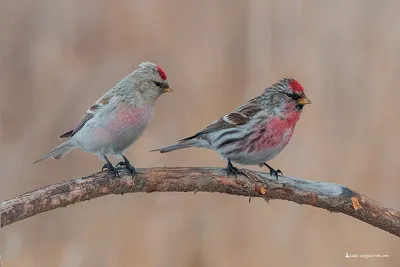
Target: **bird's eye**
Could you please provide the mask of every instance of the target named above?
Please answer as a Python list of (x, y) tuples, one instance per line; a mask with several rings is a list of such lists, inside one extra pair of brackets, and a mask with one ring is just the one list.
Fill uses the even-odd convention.
[(296, 101), (302, 97), (298, 94), (296, 93), (295, 93), (286, 93), (286, 95)]
[(161, 85), (161, 83), (157, 81), (155, 81), (154, 84), (158, 87), (162, 86)]
[(302, 97), (298, 94), (293, 94), (292, 97), (292, 99), (297, 101), (298, 100)]

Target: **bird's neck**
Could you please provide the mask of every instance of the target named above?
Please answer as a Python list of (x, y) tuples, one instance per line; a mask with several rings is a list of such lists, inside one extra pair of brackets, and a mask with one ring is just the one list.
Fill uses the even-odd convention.
[(301, 111), (297, 111), (293, 109), (289, 110), (285, 113), (285, 118), (288, 124), (294, 127), (299, 120), (300, 118)]
[(132, 93), (132, 95), (133, 96), (129, 97), (128, 102), (129, 103), (135, 107), (140, 108), (150, 108), (150, 109), (154, 108), (156, 100), (144, 98), (142, 94), (136, 93), (138, 94)]

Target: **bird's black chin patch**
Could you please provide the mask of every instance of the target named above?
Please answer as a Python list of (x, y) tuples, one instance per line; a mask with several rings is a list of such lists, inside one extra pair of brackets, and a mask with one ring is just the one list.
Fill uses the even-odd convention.
[(295, 106), (295, 110), (297, 111), (301, 111), (303, 109), (304, 105), (298, 104)]

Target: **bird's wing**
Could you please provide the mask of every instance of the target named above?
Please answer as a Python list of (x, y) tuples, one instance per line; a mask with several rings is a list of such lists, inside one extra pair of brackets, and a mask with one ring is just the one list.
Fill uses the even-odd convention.
[(182, 140), (181, 141), (199, 137), (199, 136), (216, 131), (237, 127), (238, 127), (247, 123), (257, 114), (262, 111), (261, 107), (256, 100), (257, 99), (253, 99), (241, 106), (240, 106), (234, 111), (224, 116), (211, 124), (203, 130), (199, 132), (194, 135), (189, 137)]
[(86, 113), (82, 118), (80, 122), (78, 123), (74, 129), (67, 132), (59, 136), (60, 139), (67, 138), (69, 138), (76, 134), (79, 130), (83, 128), (86, 123), (91, 119), (101, 110), (109, 104), (113, 96), (109, 93), (107, 93), (104, 95), (99, 99), (88, 109)]

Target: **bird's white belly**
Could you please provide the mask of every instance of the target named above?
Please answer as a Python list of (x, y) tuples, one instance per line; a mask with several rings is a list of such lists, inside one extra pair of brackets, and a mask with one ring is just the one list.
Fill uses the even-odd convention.
[(140, 136), (143, 132), (145, 128), (146, 127), (141, 127), (139, 128), (129, 128), (116, 134), (112, 141), (104, 144), (98, 153), (107, 155), (110, 154), (119, 154), (121, 153), (132, 145)]
[[(77, 133), (77, 138), (73, 138), (77, 141), (79, 147), (81, 147), (84, 151), (92, 153), (108, 155), (109, 154), (117, 154), (121, 153), (125, 150), (137, 140), (145, 129), (145, 125), (141, 127), (134, 127), (108, 131), (104, 129), (98, 129), (102, 133), (96, 136), (91, 136), (91, 132), (96, 130), (96, 128), (90, 129), (93, 130), (86, 133), (83, 130), (81, 133)], [(101, 138), (97, 137), (101, 134)]]
[(244, 165), (258, 165), (266, 162), (272, 159), (276, 156), (284, 149), (278, 146), (275, 148), (257, 152), (247, 153), (240, 153), (234, 156), (230, 157), (231, 161)]

